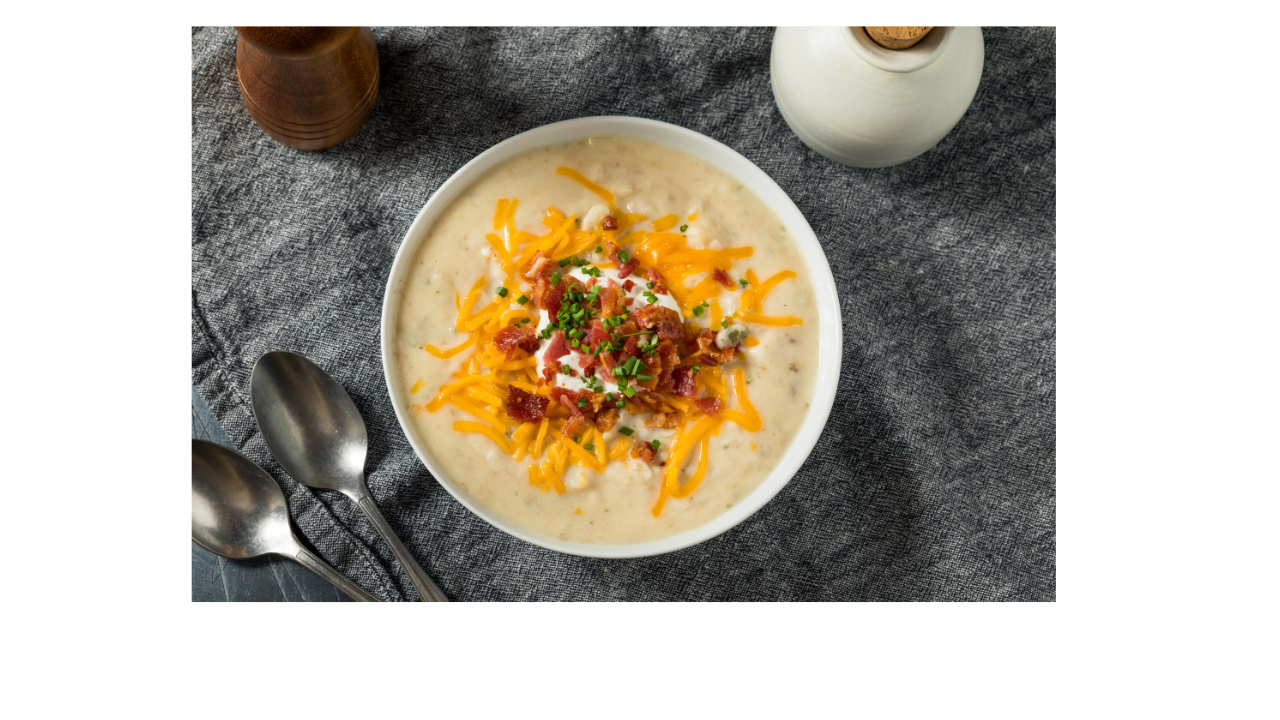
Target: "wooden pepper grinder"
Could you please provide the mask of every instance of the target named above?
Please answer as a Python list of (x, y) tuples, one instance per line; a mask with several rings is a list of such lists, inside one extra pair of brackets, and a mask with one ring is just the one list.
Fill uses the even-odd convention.
[(346, 140), (362, 127), (373, 109), (379, 87), (380, 71), (376, 44), (370, 29), (361, 27), (236, 27), (239, 37), (237, 49), (237, 73), (242, 99), (251, 116), (261, 129), (278, 142), (299, 150), (320, 150), (334, 146)]

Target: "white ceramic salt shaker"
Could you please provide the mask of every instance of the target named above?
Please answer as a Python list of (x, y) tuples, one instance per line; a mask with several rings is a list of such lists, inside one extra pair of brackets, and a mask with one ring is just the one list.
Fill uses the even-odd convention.
[(787, 124), (806, 145), (833, 161), (856, 167), (885, 167), (905, 162), (931, 149), (957, 124), (974, 98), (983, 68), (984, 47), (981, 30), (976, 27), (934, 27), (908, 49), (887, 49), (871, 38), (863, 27), (779, 28), (775, 32), (771, 56), (771, 81), (775, 100)]

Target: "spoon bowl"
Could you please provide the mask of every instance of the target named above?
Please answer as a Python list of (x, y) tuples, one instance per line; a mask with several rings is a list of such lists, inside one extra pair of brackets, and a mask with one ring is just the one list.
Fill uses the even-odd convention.
[(259, 466), (241, 454), (217, 444), (192, 439), (192, 540), (212, 553), (231, 559), (246, 559), (268, 554), (278, 554), (293, 558), (333, 584), (356, 601), (378, 601), (304, 547), (293, 533), (284, 495), (276, 481)]
[(256, 422), (270, 451), (285, 471), (297, 481), (311, 488), (337, 490), (355, 502), (390, 548), (424, 601), (448, 601), (445, 595), (420, 566), (383, 517), (366, 486), (364, 470), (368, 447), (367, 431), (358, 409), (340, 384), (319, 367), (303, 356), (285, 351), (265, 353), (254, 365), (250, 382), (251, 402)]

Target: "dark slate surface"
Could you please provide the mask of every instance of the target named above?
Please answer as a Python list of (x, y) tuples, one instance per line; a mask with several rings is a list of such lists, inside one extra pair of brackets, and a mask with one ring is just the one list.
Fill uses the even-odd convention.
[[(192, 543), (192, 600), (200, 602), (249, 601), (289, 601), (318, 602), (351, 601), (322, 578), (291, 560), (270, 556), (246, 560), (226, 560)], [(235, 448), (203, 399), (193, 386), (192, 391), (192, 437)]]
[[(833, 164), (810, 151), (789, 131), (772, 101), (767, 68), (772, 29), (660, 29), (375, 29), (383, 75), (381, 96), (368, 124), (343, 146), (315, 154), (293, 151), (272, 142), (251, 122), (238, 96), (234, 66), (235, 33), (226, 29), (193, 30), (192, 377), (232, 444), (281, 480), (297, 525), (330, 563), (385, 600), (413, 599), (413, 591), (386, 548), (351, 503), (300, 487), (279, 470), (253, 426), (246, 390), (253, 361), (267, 350), (288, 349), (310, 356), (349, 389), (370, 430), (369, 487), (393, 527), (447, 593), (458, 600), (553, 599), (642, 600), (1053, 600), (1055, 596), (1055, 32), (1051, 29), (985, 29), (986, 65), (974, 104), (952, 133), (926, 155), (897, 167), (862, 171)], [(809, 220), (828, 254), (845, 317), (842, 375), (831, 420), (811, 456), (789, 486), (756, 515), (717, 539), (665, 556), (618, 562), (569, 557), (530, 546), (494, 530), (452, 500), (418, 462), (394, 419), (381, 375), (377, 327), (385, 279), (406, 228), (431, 193), (458, 167), (501, 139), (549, 122), (594, 114), (626, 114), (658, 119), (696, 130), (739, 150), (778, 182)], [(280, 596), (288, 597), (286, 577), (275, 572)]]

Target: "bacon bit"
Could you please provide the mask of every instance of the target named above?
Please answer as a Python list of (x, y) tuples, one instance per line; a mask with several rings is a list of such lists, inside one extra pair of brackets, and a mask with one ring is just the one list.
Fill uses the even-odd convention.
[(706, 397), (695, 400), (694, 404), (696, 408), (708, 416), (715, 417), (721, 407), (721, 401), (717, 398)]
[(555, 367), (546, 366), (542, 369), (541, 373), (547, 385), (551, 385), (554, 381), (556, 373)]
[(542, 280), (547, 284), (548, 288), (539, 302), (540, 306), (547, 310), (549, 314), (553, 316), (557, 314), (562, 306), (562, 298), (566, 291), (566, 283), (562, 282), (554, 286), (550, 286), (549, 281)]
[(623, 350), (624, 356), (633, 357), (637, 355), (638, 351), (639, 340), (638, 336), (632, 336), (626, 340)]
[(549, 399), (526, 392), (517, 387), (509, 385), (507, 389), (507, 413), (514, 419), (523, 422), (539, 422), (544, 418), (546, 410), (549, 405)]
[(578, 353), (578, 360), (577, 360), (579, 368), (583, 370), (585, 376), (587, 370), (595, 364), (597, 358), (588, 353)]
[(544, 354), (543, 358), (546, 363), (550, 365), (555, 365), (560, 359), (569, 353), (569, 348), (565, 340), (563, 331), (556, 331), (552, 336), (546, 352)]
[(610, 215), (607, 215), (604, 220), (602, 226), (604, 230), (616, 230), (618, 226), (616, 218)]
[(652, 463), (656, 455), (656, 452), (649, 443), (633, 438), (632, 441), (633, 452), (638, 452), (641, 460), (646, 463)]
[(531, 280), (541, 276), (550, 263), (550, 258), (544, 251), (538, 250), (531, 261), (529, 270), (525, 274), (525, 278)]
[(629, 292), (633, 289), (635, 285), (634, 281), (628, 279), (623, 283), (623, 287), (624, 291)]
[(518, 347), (530, 353), (536, 352), (539, 345), (536, 335), (531, 329), (509, 326), (498, 331), (493, 338), (493, 345), (500, 351), (506, 352), (508, 361), (511, 356), (513, 348)]
[(679, 422), (678, 417), (673, 413), (654, 413), (645, 419), (645, 426), (652, 429), (673, 429), (679, 426)]
[(631, 257), (625, 263), (618, 259), (618, 254), (621, 249), (613, 242), (608, 243), (609, 253), (609, 257), (618, 265), (619, 273), (619, 279), (625, 279), (637, 269), (639, 265), (639, 260), (635, 257)]
[(598, 429), (603, 433), (609, 432), (614, 426), (620, 417), (620, 411), (615, 408), (607, 408), (596, 414), (595, 423)]
[(680, 362), (677, 350), (673, 343), (667, 342), (661, 342), (658, 351), (658, 356), (660, 361), (661, 367), (657, 376), (658, 380), (658, 387), (669, 390), (672, 389), (672, 378), (674, 370), (678, 367)]
[(571, 440), (580, 427), (585, 427), (586, 423), (582, 418), (581, 413), (577, 416), (571, 416), (564, 425), (561, 430), (563, 436)]
[(593, 321), (592, 327), (584, 339), (593, 349), (601, 343), (609, 339), (609, 333), (603, 329), (598, 319)]
[[(576, 401), (571, 399), (572, 394), (561, 394), (558, 401), (567, 408), (573, 418), (578, 419), (584, 418), (584, 414), (581, 409), (577, 407)], [(566, 425), (566, 436), (568, 428)]]
[(618, 361), (613, 359), (613, 355), (607, 350), (600, 351), (600, 356), (597, 358), (607, 371), (612, 374), (614, 368), (618, 367)]
[(675, 392), (680, 395), (687, 398), (695, 398), (697, 394), (696, 378), (692, 372), (686, 368), (677, 368), (673, 373), (673, 387)]
[(648, 273), (649, 278), (654, 284), (653, 291), (657, 294), (668, 295), (669, 291), (666, 285), (664, 276), (655, 268), (649, 268)]
[(734, 290), (735, 289), (733, 281), (727, 273), (722, 269), (717, 267), (713, 269), (712, 276), (714, 280), (730, 290)]
[(644, 329), (656, 329), (660, 340), (683, 340), (685, 336), (684, 326), (679, 314), (674, 310), (654, 304), (643, 306), (636, 314), (637, 320)]

